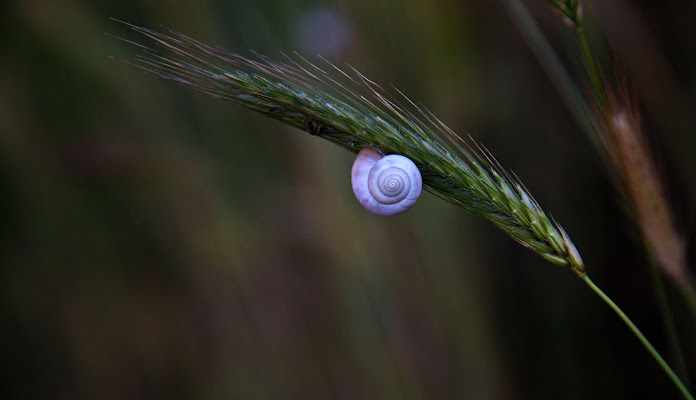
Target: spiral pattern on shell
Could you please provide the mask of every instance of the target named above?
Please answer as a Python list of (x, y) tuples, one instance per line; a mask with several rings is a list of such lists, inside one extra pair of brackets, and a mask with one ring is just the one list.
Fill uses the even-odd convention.
[(410, 208), (416, 201), (421, 193), (422, 179), (420, 172), (415, 164), (409, 158), (399, 155), (392, 155), (384, 156), (377, 151), (366, 147), (360, 151), (353, 165), (351, 173), (351, 181), (354, 194), (361, 204), (368, 210), (376, 214), (386, 216), (399, 214)]

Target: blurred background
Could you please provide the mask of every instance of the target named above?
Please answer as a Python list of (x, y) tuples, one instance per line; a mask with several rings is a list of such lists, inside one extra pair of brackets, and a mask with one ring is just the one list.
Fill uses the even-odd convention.
[[(104, 34), (138, 38), (109, 16), (147, 27), (168, 26), (200, 40), (251, 57), (254, 50), (275, 58), (294, 50), (309, 56), (319, 53), (339, 65), (350, 64), (378, 83), (392, 84), (434, 112), (454, 130), (484, 143), (505, 167), (513, 170), (571, 236), (596, 283), (615, 299), (669, 360), (670, 354), (643, 248), (599, 157), (568, 112), (500, 1), (338, 0), (78, 1), (22, 0), (0, 4), (0, 231), (2, 346), (5, 398), (117, 399), (335, 399), (520, 399), (679, 398), (664, 373), (615, 315), (570, 272), (550, 264), (476, 217), (427, 193), (405, 214), (384, 219), (366, 212), (353, 197), (348, 179), (353, 155), (301, 131), (109, 59), (133, 57), (137, 49)], [(618, 57), (634, 82), (648, 130), (693, 256), (695, 179), (696, 31), (694, 2), (590, 1), (585, 6), (593, 46), (608, 65)], [(573, 75), (584, 80), (571, 33), (541, 0), (526, 2)], [(670, 282), (665, 283), (691, 370), (696, 370), (696, 328)]]

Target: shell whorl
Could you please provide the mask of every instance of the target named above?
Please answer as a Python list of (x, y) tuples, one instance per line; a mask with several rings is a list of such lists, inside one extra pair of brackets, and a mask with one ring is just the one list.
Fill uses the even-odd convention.
[(379, 152), (369, 148), (364, 148), (359, 153), (353, 165), (351, 173), (351, 181), (354, 194), (361, 204), (368, 210), (376, 214), (386, 216), (399, 214), (410, 208), (416, 201), (421, 193), (422, 179), (420, 172), (415, 164), (409, 158), (399, 155), (392, 155), (384, 156)]

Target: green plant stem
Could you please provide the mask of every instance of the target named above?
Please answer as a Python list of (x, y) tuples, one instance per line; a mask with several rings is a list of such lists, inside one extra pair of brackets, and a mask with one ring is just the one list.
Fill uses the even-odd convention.
[(576, 85), (558, 56), (546, 38), (523, 2), (519, 0), (501, 0), (502, 4), (506, 7), (511, 16), (512, 21), (516, 25), (530, 49), (535, 55), (539, 61), (539, 66), (544, 70), (551, 80), (569, 109), (573, 117), (589, 138), (597, 147), (601, 146), (594, 133), (596, 128), (592, 125), (592, 113), (587, 104), (583, 95)]
[(679, 285), (679, 289), (681, 293), (684, 298), (694, 320), (696, 322), (696, 288), (693, 283), (694, 281), (693, 277), (687, 276), (686, 282)]
[(681, 376), (686, 386), (691, 389), (692, 387), (689, 380), (688, 369), (683, 350), (677, 331), (672, 311), (670, 307), (664, 282), (660, 272), (660, 268), (651, 256), (650, 258), (651, 261), (649, 267), (654, 287), (658, 305), (663, 322), (664, 328), (669, 340), (671, 347), (672, 358), (674, 361), (675, 368)]
[(579, 277), (601, 298), (609, 305), (624, 322), (650, 353), (669, 377), (685, 398), (689, 400), (695, 400), (681, 380), (648, 340), (635, 325), (627, 315), (598, 287), (594, 283), (587, 274), (585, 274)]
[(608, 116), (607, 100), (605, 94), (595, 61), (589, 46), (584, 28), (581, 24), (575, 30), (577, 36), (578, 44), (580, 48), (583, 64), (591, 82), (593, 93), (598, 106), (605, 118), (609, 117)]

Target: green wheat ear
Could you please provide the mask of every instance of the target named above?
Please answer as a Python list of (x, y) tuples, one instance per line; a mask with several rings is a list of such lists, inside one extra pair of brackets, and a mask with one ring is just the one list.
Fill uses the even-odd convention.
[(331, 74), (296, 54), (284, 64), (261, 55), (254, 60), (199, 42), (171, 29), (163, 33), (119, 21), (144, 36), (153, 48), (137, 42), (119, 38), (140, 48), (142, 53), (129, 62), (143, 69), (225, 100), (231, 101), (335, 143), (355, 153), (366, 147), (378, 148), (385, 154), (400, 154), (409, 158), (417, 165), (422, 175), (424, 188), (434, 194), (488, 220), (522, 245), (531, 249), (550, 262), (570, 268), (580, 276), (586, 274), (583, 262), (567, 234), (556, 222), (549, 218), (517, 178), (503, 170), (493, 157), (473, 142), (463, 140), (426, 109), (417, 106), (402, 94), (406, 106), (385, 94), (384, 90), (353, 68), (347, 73), (322, 58)]

